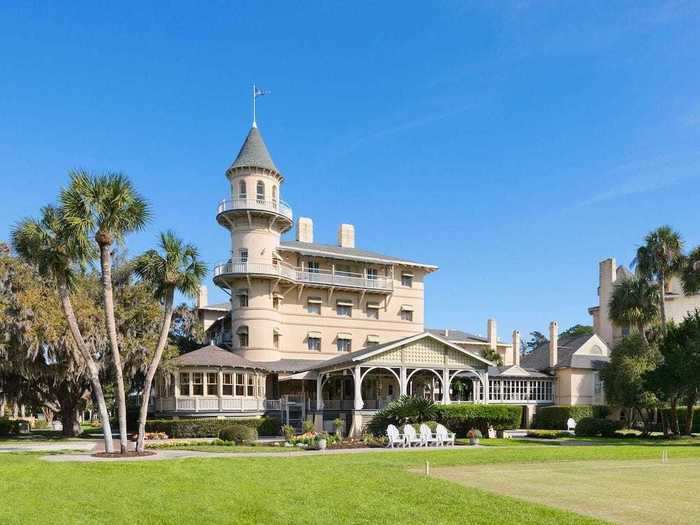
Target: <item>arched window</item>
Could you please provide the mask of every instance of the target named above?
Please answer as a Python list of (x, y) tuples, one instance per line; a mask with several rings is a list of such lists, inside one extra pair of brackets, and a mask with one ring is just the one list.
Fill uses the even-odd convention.
[(247, 197), (246, 183), (244, 180), (240, 180), (242, 181), (239, 181), (239, 198), (242, 199), (246, 199)]
[(264, 182), (258, 180), (257, 185), (257, 200), (260, 201), (265, 201), (265, 186)]
[(273, 205), (276, 206), (277, 204), (277, 187), (273, 185), (272, 188), (272, 197)]

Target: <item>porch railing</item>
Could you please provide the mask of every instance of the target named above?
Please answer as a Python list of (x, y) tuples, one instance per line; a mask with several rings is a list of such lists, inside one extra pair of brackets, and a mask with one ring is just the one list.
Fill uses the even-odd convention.
[(244, 210), (256, 210), (273, 212), (292, 220), (293, 216), (291, 207), (283, 201), (279, 200), (261, 200), (253, 198), (240, 198), (236, 199), (222, 200), (217, 209), (217, 215), (227, 211)]

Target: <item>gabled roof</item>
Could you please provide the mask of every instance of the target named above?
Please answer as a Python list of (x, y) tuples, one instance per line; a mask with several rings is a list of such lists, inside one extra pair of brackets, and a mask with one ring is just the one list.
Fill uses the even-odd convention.
[(322, 362), (308, 369), (318, 369), (333, 368), (338, 366), (349, 365), (356, 363), (360, 363), (374, 356), (424, 338), (432, 338), (459, 352), (467, 355), (478, 361), (483, 363), (488, 366), (495, 366), (492, 362), (487, 360), (479, 355), (468, 351), (463, 348), (456, 345), (443, 338), (428, 332), (417, 334), (381, 344), (376, 345), (338, 356)]
[[(577, 336), (561, 337), (558, 340), (557, 355), (557, 363), (556, 368), (567, 368), (572, 367), (577, 368), (593, 366), (592, 361), (600, 361), (604, 362), (606, 358), (598, 356), (596, 359), (590, 360), (588, 364), (581, 361), (572, 363), (575, 352), (593, 338), (598, 337), (590, 333)], [(549, 368), (549, 343), (545, 342), (521, 358), (521, 367), (536, 370), (545, 370)]]
[(279, 174), (278, 170), (273, 162), (260, 132), (255, 125), (250, 130), (237, 156), (229, 170), (240, 168), (261, 168), (269, 170)]
[(519, 377), (542, 378), (550, 378), (550, 375), (530, 369), (526, 369), (516, 365), (508, 365), (510, 366), (494, 367), (489, 367), (489, 377)]
[(193, 351), (183, 354), (169, 362), (176, 366), (204, 366), (227, 367), (257, 369), (265, 368), (257, 363), (254, 363), (234, 353), (221, 348), (213, 344), (211, 344)]
[(306, 255), (324, 257), (345, 260), (352, 260), (366, 262), (372, 262), (382, 264), (396, 264), (420, 267), (430, 271), (437, 270), (438, 266), (407, 260), (407, 259), (384, 255), (375, 252), (353, 248), (341, 247), (333, 245), (295, 241), (281, 241), (278, 251), (289, 251)]

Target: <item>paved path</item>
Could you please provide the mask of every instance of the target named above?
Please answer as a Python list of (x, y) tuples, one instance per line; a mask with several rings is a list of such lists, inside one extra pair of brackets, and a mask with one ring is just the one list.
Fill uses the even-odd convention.
[(409, 448), (368, 448), (346, 449), (333, 449), (322, 451), (308, 450), (304, 451), (292, 450), (285, 452), (210, 452), (187, 450), (157, 449), (155, 455), (136, 457), (97, 458), (91, 454), (67, 454), (44, 456), (43, 460), (51, 462), (96, 462), (119, 461), (153, 461), (190, 458), (228, 458), (275, 457), (279, 458), (300, 457), (323, 456), (349, 454), (384, 453), (453, 450), (471, 450), (479, 448), (504, 448), (502, 447), (472, 447), (462, 446), (456, 447), (432, 448), (428, 449), (419, 447)]
[(33, 452), (46, 452), (70, 450), (77, 450), (92, 451), (95, 449), (96, 443), (90, 440), (82, 440), (80, 441), (72, 441), (33, 443), (29, 442), (25, 443), (12, 443), (4, 444), (0, 443), (0, 453)]

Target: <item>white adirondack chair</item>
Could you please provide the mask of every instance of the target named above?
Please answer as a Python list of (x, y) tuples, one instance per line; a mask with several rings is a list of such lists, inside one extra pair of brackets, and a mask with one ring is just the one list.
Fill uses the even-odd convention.
[(424, 423), (420, 425), (420, 437), (422, 446), (429, 446), (432, 444), (437, 444), (436, 436), (432, 432), (429, 427), (429, 426)]
[(406, 424), (403, 428), (404, 432), (404, 438), (405, 436), (406, 443), (409, 448), (414, 445), (421, 446), (421, 439), (418, 437), (414, 427), (410, 424)]
[(436, 441), (439, 446), (443, 446), (447, 445), (454, 446), (455, 442), (455, 434), (448, 431), (448, 429), (441, 424), (436, 425)]
[(390, 448), (397, 446), (405, 447), (406, 445), (405, 439), (404, 437), (395, 426), (390, 424), (387, 428), (388, 444), (387, 446)]
[(567, 421), (567, 430), (570, 431), (575, 431), (576, 426), (576, 422), (573, 418), (569, 418)]

